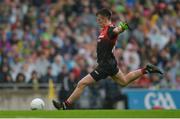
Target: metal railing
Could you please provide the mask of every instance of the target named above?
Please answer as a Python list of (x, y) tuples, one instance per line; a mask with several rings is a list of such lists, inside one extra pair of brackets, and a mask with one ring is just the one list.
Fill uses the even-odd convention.
[[(16, 90), (21, 89), (31, 89), (29, 90), (34, 89), (48, 89), (49, 85), (48, 83), (41, 83), (37, 85), (22, 83), (23, 84), (19, 83), (0, 83), (0, 88), (1, 90), (6, 89)], [(56, 88), (60, 86), (61, 85), (54, 85), (55, 87)]]

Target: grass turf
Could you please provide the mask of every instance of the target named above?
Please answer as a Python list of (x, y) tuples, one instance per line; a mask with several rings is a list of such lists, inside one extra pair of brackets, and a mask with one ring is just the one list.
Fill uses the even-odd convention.
[(141, 118), (139, 117), (144, 118), (180, 118), (180, 110), (61, 110), (59, 111), (0, 111), (0, 118), (38, 118)]

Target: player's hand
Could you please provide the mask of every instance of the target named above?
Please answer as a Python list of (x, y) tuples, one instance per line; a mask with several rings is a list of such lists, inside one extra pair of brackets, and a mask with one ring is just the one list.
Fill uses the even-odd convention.
[(125, 30), (129, 29), (129, 25), (125, 22), (119, 22), (118, 26), (119, 26), (123, 29), (121, 30)]

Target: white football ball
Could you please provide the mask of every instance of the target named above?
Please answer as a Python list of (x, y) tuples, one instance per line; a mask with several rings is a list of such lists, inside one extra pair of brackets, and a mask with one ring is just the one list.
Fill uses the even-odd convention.
[(30, 105), (32, 111), (33, 110), (43, 110), (45, 106), (45, 104), (43, 100), (39, 98), (34, 98), (36, 99), (33, 99)]

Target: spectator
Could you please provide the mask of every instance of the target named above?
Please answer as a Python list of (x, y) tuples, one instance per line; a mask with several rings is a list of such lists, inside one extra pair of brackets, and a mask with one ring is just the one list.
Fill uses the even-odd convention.
[(139, 55), (136, 50), (134, 45), (132, 44), (128, 44), (125, 51), (124, 50), (123, 57), (126, 65), (128, 66), (130, 67), (128, 67), (130, 71), (134, 70), (139, 68), (140, 63), (140, 59)]
[(46, 57), (44, 53), (41, 52), (39, 55), (40, 55), (37, 59), (35, 64), (36, 68), (35, 68), (40, 76), (44, 76), (46, 74), (47, 70), (47, 69), (50, 65), (50, 63)]
[(10, 74), (10, 70), (8, 65), (6, 64), (2, 64), (2, 66), (0, 66), (0, 83), (12, 83), (13, 82), (12, 78)]
[(22, 73), (18, 73), (16, 79), (16, 83), (23, 83), (21, 84), (25, 83), (26, 78), (24, 74)]
[(55, 77), (57, 77), (60, 72), (62, 71), (62, 66), (63, 68), (64, 63), (63, 59), (61, 55), (56, 55), (54, 58), (54, 62), (52, 64), (52, 75)]
[(42, 83), (48, 83), (50, 81), (48, 80), (53, 80), (53, 82), (56, 82), (57, 80), (57, 78), (53, 76), (52, 71), (52, 67), (49, 66), (47, 69), (47, 73), (42, 77), (41, 82)]
[(38, 90), (39, 86), (40, 80), (36, 71), (35, 70), (31, 73), (31, 77), (29, 83), (32, 84), (34, 90)]

